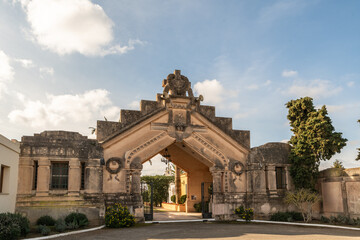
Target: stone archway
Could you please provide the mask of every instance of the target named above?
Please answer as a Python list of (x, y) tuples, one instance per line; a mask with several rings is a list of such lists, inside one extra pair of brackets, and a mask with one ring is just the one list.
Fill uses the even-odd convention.
[(103, 171), (103, 192), (106, 202), (120, 201), (129, 206), (140, 220), (143, 216), (140, 189), (140, 176), (142, 163), (167, 148), (179, 143), (183, 144), (201, 161), (207, 166), (212, 175), (214, 197), (213, 214), (216, 219), (231, 219), (234, 206), (241, 204), (245, 201), (247, 179), (245, 173), (246, 158), (250, 149), (249, 131), (232, 130), (232, 118), (215, 117), (215, 107), (201, 105), (202, 96), (194, 97), (191, 88), (191, 84), (185, 76), (181, 75), (179, 70), (175, 70), (174, 74), (170, 74), (163, 82), (164, 89), (162, 94), (157, 94), (157, 101), (140, 101), (140, 111), (126, 110), (121, 110), (119, 122), (97, 121), (97, 138), (104, 150), (104, 158), (106, 162), (111, 161), (116, 165), (115, 169), (108, 169)]

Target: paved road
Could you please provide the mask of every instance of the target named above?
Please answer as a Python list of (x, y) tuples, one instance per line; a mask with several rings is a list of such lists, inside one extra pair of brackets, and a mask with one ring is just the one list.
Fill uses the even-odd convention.
[(233, 223), (197, 222), (195, 223), (177, 223), (155, 224), (141, 226), (125, 229), (104, 229), (92, 232), (63, 237), (61, 239), (67, 240), (100, 239), (108, 240), (112, 239), (137, 240), (176, 240), (180, 239), (195, 240), (203, 239), (220, 240), (233, 240), (237, 239), (246, 240), (260, 239), (281, 240), (290, 239), (303, 240), (342, 240), (355, 239), (360, 240), (360, 231), (342, 230), (336, 229), (303, 227), (250, 223), (252, 224), (238, 223)]
[(154, 214), (153, 218), (154, 221), (173, 220), (183, 220), (196, 219), (200, 219), (202, 218), (202, 214), (200, 213), (189, 213), (172, 211), (168, 211), (162, 208), (154, 208)]

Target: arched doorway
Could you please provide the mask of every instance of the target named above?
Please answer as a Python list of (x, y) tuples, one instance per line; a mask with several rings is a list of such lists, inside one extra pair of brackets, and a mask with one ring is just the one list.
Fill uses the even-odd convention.
[(157, 94), (157, 101), (141, 101), (140, 111), (122, 110), (120, 116), (120, 122), (97, 121), (97, 138), (104, 150), (104, 158), (106, 162), (106, 170), (103, 174), (103, 191), (105, 203), (109, 204), (116, 201), (127, 205), (140, 221), (144, 216), (140, 187), (140, 176), (143, 163), (159, 153), (163, 155), (166, 148), (171, 153), (174, 163), (189, 173), (189, 191), (190, 198), (194, 196), (187, 205), (188, 210), (193, 208), (193, 204), (201, 195), (201, 182), (213, 182), (213, 196), (212, 213), (215, 218), (225, 220), (233, 218), (233, 207), (245, 202), (247, 181), (245, 173), (245, 165), (250, 143), (248, 131), (232, 130), (232, 118), (215, 117), (215, 107), (201, 105), (202, 96), (194, 97), (191, 88), (191, 84), (185, 76), (181, 75), (179, 70), (175, 70), (174, 74), (170, 74), (163, 82), (164, 89), (162, 94)]

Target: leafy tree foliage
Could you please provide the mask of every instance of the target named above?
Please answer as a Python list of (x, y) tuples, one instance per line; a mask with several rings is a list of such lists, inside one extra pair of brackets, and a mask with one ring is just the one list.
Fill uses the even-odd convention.
[[(142, 176), (141, 179), (144, 182), (146, 182), (149, 188), (148, 190), (149, 194), (151, 190), (151, 186), (150, 183), (152, 183), (153, 189), (153, 197), (154, 205), (157, 206), (161, 206), (161, 203), (167, 200), (168, 198), (168, 192), (169, 184), (170, 182), (174, 182), (174, 176), (165, 176), (158, 175), (154, 176)], [(150, 194), (147, 195), (150, 196)]]
[(302, 189), (299, 189), (294, 192), (287, 192), (284, 201), (286, 203), (295, 205), (298, 209), (300, 209), (302, 215), (305, 222), (311, 222), (312, 218), (312, 206), (321, 200), (321, 198), (319, 194), (308, 189), (300, 188)]
[(296, 188), (308, 188), (313, 189), (318, 175), (318, 170), (321, 160), (329, 160), (335, 153), (339, 153), (340, 151), (346, 144), (347, 139), (342, 138), (342, 133), (336, 132), (328, 115), (326, 107), (324, 106), (319, 109), (315, 109), (312, 98), (308, 97), (304, 97), (296, 100), (289, 101), (286, 105), (288, 109), (288, 115), (287, 117), (290, 122), (291, 130), (294, 134), (289, 141), (292, 146), (292, 149), (289, 157), (292, 164), (290, 171), (294, 183)]
[(344, 167), (341, 161), (337, 160), (335, 160), (333, 164), (333, 168), (335, 168), (344, 169)]

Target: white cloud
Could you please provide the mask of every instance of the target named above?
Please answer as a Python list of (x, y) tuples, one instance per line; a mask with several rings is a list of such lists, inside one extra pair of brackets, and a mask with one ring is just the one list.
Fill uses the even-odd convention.
[(306, 83), (302, 82), (294, 82), (294, 84), (285, 92), (284, 93), (288, 95), (299, 97), (310, 96), (308, 97), (317, 98), (324, 98), (335, 95), (340, 92), (343, 88), (334, 86), (331, 82), (327, 80), (316, 79)]
[(212, 80), (205, 80), (202, 82), (197, 82), (194, 86), (194, 90), (197, 95), (203, 94), (204, 98), (204, 103), (209, 104), (218, 104), (223, 101), (223, 96), (225, 96), (226, 95), (225, 90), (222, 85), (218, 80), (214, 79)]
[(240, 112), (236, 114), (235, 113), (234, 119), (244, 119), (250, 117), (252, 115), (256, 114), (258, 111), (258, 109), (254, 108), (252, 109), (242, 109), (241, 112)]
[(353, 81), (351, 81), (346, 84), (348, 85), (346, 86), (351, 87), (355, 85), (355, 82)]
[(329, 113), (332, 113), (341, 111), (345, 109), (347, 107), (344, 105), (326, 105), (326, 107)]
[(22, 67), (26, 68), (27, 69), (33, 68), (35, 65), (32, 60), (28, 59), (14, 59), (14, 61), (20, 63)]
[[(108, 96), (109, 92), (102, 89), (94, 89), (81, 94), (71, 95), (70, 94), (62, 95), (52, 95), (50, 94), (46, 96), (47, 100), (46, 102), (27, 100), (23, 95), (19, 95), (18, 99), (22, 101), (25, 109), (17, 109), (10, 112), (8, 116), (11, 122), (24, 124), (36, 128), (36, 127), (47, 128), (57, 126), (66, 122), (76, 123), (83, 122), (88, 122), (93, 119), (100, 113), (102, 114), (111, 112), (115, 114), (114, 108)], [(112, 119), (113, 116), (106, 116)], [(117, 116), (119, 113), (117, 110)]]
[(0, 82), (7, 82), (12, 81), (14, 76), (14, 72), (13, 68), (10, 64), (10, 59), (4, 52), (0, 50)]
[(248, 90), (255, 90), (259, 89), (259, 85), (255, 84), (253, 84), (246, 87)]
[(14, 70), (12, 66), (10, 64), (10, 59), (4, 52), (0, 50), (0, 99), (2, 98), (2, 94), (5, 92), (7, 92), (7, 86), (6, 84), (12, 81), (14, 77)]
[(282, 72), (282, 76), (285, 77), (294, 77), (298, 75), (298, 72), (293, 70), (285, 70)]
[(128, 42), (130, 46), (121, 46), (119, 45), (111, 46), (113, 39), (113, 29), (114, 24), (106, 14), (101, 6), (88, 0), (64, 0), (60, 1), (38, 0), (31, 0), (29, 1), (20, 1), (27, 16), (27, 19), (30, 25), (30, 31), (35, 41), (45, 48), (62, 55), (69, 54), (76, 52), (89, 56), (103, 56), (109, 54), (122, 54), (130, 50), (134, 49), (134, 45), (142, 42), (138, 40)]
[(135, 110), (139, 110), (140, 108), (140, 102), (139, 100), (135, 100), (133, 101), (126, 106), (129, 108)]
[(45, 75), (48, 75), (53, 76), (54, 74), (54, 69), (51, 67), (41, 67), (39, 68), (40, 76), (43, 78), (47, 76)]

